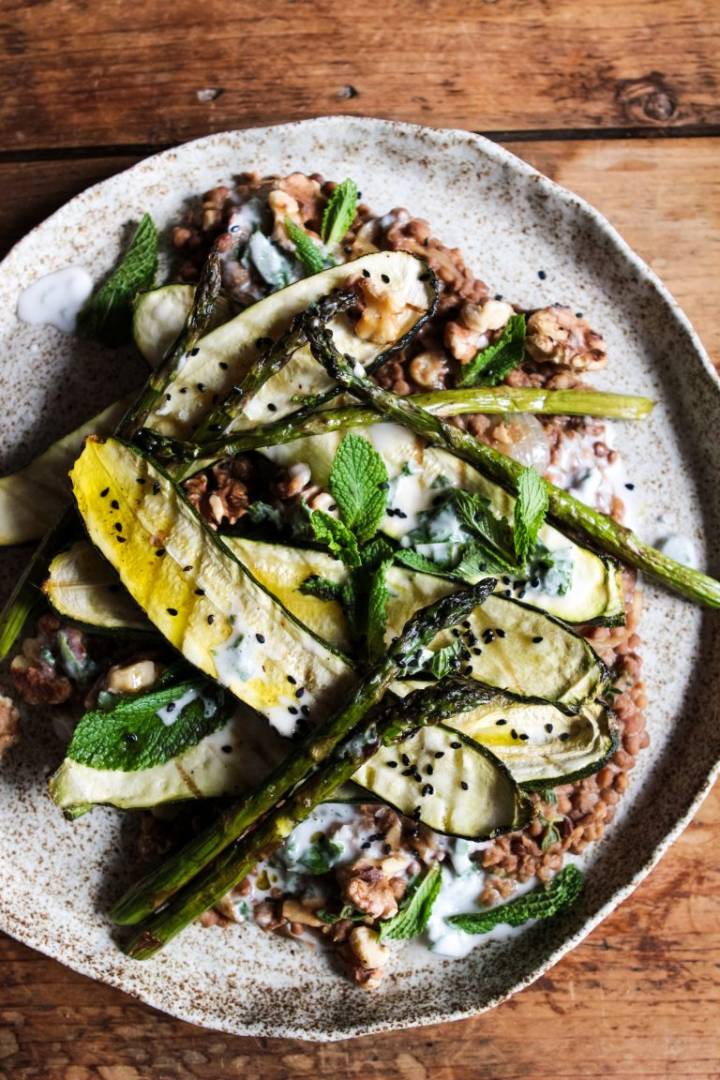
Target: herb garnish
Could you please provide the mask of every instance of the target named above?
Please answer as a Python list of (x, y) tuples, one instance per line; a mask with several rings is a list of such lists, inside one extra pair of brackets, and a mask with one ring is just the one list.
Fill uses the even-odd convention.
[(333, 191), (324, 210), (321, 229), (322, 242), (331, 246), (340, 242), (348, 231), (352, 224), (356, 215), (359, 195), (356, 184), (350, 179), (344, 179)]
[(440, 890), (442, 879), (442, 872), (439, 865), (435, 864), (421, 877), (416, 878), (408, 891), (405, 899), (396, 915), (380, 923), (379, 932), (379, 941), (392, 940), (408, 940), (417, 936), (423, 932), (429, 921), (434, 903)]
[(473, 360), (463, 368), (457, 383), (457, 387), (494, 386), (502, 382), (505, 378), (523, 359), (526, 328), (525, 315), (517, 314), (510, 317), (499, 339), (477, 353)]
[(284, 224), (288, 237), (295, 247), (295, 253), (309, 275), (318, 273), (326, 269), (329, 264), (327, 258), (305, 230), (286, 216)]
[(513, 535), (515, 552), (519, 564), (524, 565), (535, 547), (538, 535), (546, 516), (548, 508), (548, 495), (547, 486), (544, 481), (534, 469), (526, 467), (519, 477), (513, 517)]
[(541, 919), (548, 918), (572, 905), (580, 895), (584, 881), (581, 871), (570, 863), (548, 885), (533, 890), (507, 903), (499, 905), (484, 912), (463, 914), (447, 917), (445, 922), (469, 934), (486, 934), (500, 924), (506, 923), (511, 926), (519, 926), (532, 919)]
[(158, 263), (158, 233), (152, 218), (146, 213), (142, 218), (126, 251), (119, 264), (99, 289), (93, 293), (80, 312), (77, 322), (78, 332), (84, 337), (96, 339), (109, 346), (121, 345), (129, 336), (131, 321), (132, 302), (137, 294), (153, 285)]

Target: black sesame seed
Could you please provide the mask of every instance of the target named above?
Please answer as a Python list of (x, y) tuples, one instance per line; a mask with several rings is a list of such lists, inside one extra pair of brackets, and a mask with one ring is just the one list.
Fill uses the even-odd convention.
[(631, 491), (635, 489), (635, 484), (631, 482), (628, 482), (624, 485), (626, 489)]
[(155, 550), (155, 556), (158, 557), (162, 557), (166, 554), (166, 550), (163, 548), (159, 548)]
[(116, 535), (116, 541), (119, 543), (124, 543), (126, 542), (126, 538), (122, 536), (118, 535), (117, 537)]
[(159, 494), (161, 489), (160, 486), (159, 482), (155, 481), (152, 486), (152, 493), (155, 495)]
[(415, 770), (414, 766), (409, 766), (401, 772), (401, 776), (410, 776), (414, 778)]
[(434, 756), (437, 760), (443, 757), (445, 752), (443, 751), (439, 751), (435, 752)]
[(395, 512), (395, 516), (399, 518), (400, 519), (406, 519), (408, 516), (408, 514), (400, 509), (396, 508)]
[(501, 579), (502, 583), (506, 585), (510, 585), (511, 584), (511, 580), (508, 576), (503, 576)]
[(261, 633), (256, 633), (256, 639), (259, 644), (264, 644), (266, 639), (265, 638)]
[(273, 403), (269, 403), (267, 407), (269, 411), (273, 413), (277, 411), (277, 406)]
[(191, 350), (189, 355), (192, 356), (196, 356), (199, 352), (200, 351), (199, 347), (196, 347)]
[(546, 722), (545, 727), (546, 732), (551, 733), (553, 730), (553, 724), (551, 723), (547, 723)]
[(305, 690), (301, 687), (299, 687), (295, 692), (295, 696), (297, 699), (301, 699), (304, 695)]
[(493, 298), (497, 301), (501, 301), (503, 298), (503, 294), (496, 293)]
[(542, 636), (538, 635), (532, 638), (532, 643), (534, 644), (538, 644), (542, 642), (544, 640)]
[(165, 393), (165, 395), (164, 395), (166, 400), (169, 401), (171, 400), (171, 394), (169, 393)]
[(422, 814), (422, 810), (420, 806), (416, 806), (412, 811), (411, 816), (416, 820), (420, 820)]
[(429, 776), (433, 775), (434, 770), (432, 765), (427, 765), (424, 770), (425, 774)]
[(429, 796), (434, 794), (434, 788), (432, 784), (428, 783), (422, 787), (421, 791), (421, 795), (425, 796)]
[(299, 715), (299, 709), (295, 706), (289, 706), (288, 708), (288, 712), (292, 715)]
[(463, 781), (460, 782), (460, 786), (463, 790), (468, 791), (469, 787), (468, 783), (463, 780)]
[(397, 768), (398, 764), (397, 761), (391, 760), (386, 763), (388, 768)]
[(183, 567), (183, 572), (189, 572), (193, 569), (192, 565), (187, 565)]
[(301, 705), (301, 712), (304, 717), (308, 717), (310, 714), (310, 709), (307, 705), (303, 705), (302, 707)]
[(369, 840), (365, 841), (361, 844), (361, 848), (365, 850), (369, 849), (371, 847), (371, 843)]
[(528, 741), (530, 736), (526, 733), (521, 733), (519, 738), (523, 741)]
[(223, 753), (228, 754), (232, 752), (232, 746), (228, 745), (223, 745), (221, 749)]
[(507, 720), (503, 718), (501, 718), (496, 721), (496, 726), (503, 726), (507, 724)]
[(383, 273), (383, 274), (379, 275), (381, 276), (381, 280), (386, 284), (390, 284), (390, 279), (388, 275)]
[(381, 490), (388, 490), (390, 486), (389, 481), (385, 481), (378, 484), (378, 489)]
[(195, 595), (200, 596), (204, 596), (205, 594), (205, 590), (201, 588), (196, 588), (194, 591)]
[(168, 614), (172, 616), (177, 616), (178, 612), (175, 608), (168, 607), (167, 610), (166, 608)]
[(501, 594), (506, 598), (508, 598), (508, 599), (512, 597), (512, 593), (510, 589), (505, 589), (507, 590), (503, 590)]
[(453, 628), (451, 632), (454, 637), (459, 638), (460, 636), (460, 632), (457, 628)]
[(482, 653), (482, 649), (478, 647), (476, 647), (472, 649), (472, 653), (477, 656), (480, 656)]
[(290, 684), (295, 685), (296, 685), (297, 680), (291, 675), (287, 675), (287, 680)]
[(110, 504), (112, 509), (118, 510), (119, 508), (119, 502), (116, 500), (112, 500)]
[(201, 383), (197, 383), (196, 386), (197, 390), (201, 393), (205, 392), (206, 388), (205, 384)]
[(392, 849), (390, 844), (386, 843), (384, 843), (382, 848), (383, 852), (385, 855), (389, 855), (391, 853)]
[(410, 761), (409, 757), (405, 754), (401, 754), (401, 760), (404, 765), (408, 766), (410, 765)]
[(118, 522), (114, 523), (114, 529), (118, 532), (122, 532), (123, 530), (123, 525), (121, 522)]
[(171, 701), (167, 704), (166, 709), (167, 712), (172, 712), (174, 711), (176, 707), (176, 703)]
[(464, 674), (467, 676), (471, 676), (473, 673), (473, 669), (472, 665), (467, 665), (464, 669)]
[(539, 588), (540, 584), (540, 579), (535, 576), (530, 579), (530, 583), (531, 587), (535, 589)]
[(498, 638), (503, 638), (507, 635), (506, 634), (504, 630), (500, 628), (496, 628), (495, 632)]
[(469, 620), (464, 620), (461, 625), (468, 630), (471, 629), (471, 624)]
[(212, 625), (214, 623), (215, 617), (213, 614), (208, 614), (206, 622), (207, 621), (208, 625)]
[(538, 273), (538, 278), (541, 280), (545, 280), (547, 276), (545, 271), (544, 270), (540, 270), (536, 273)]
[(219, 365), (220, 369), (225, 370), (227, 370), (229, 365), (225, 362), (220, 360)]
[(109, 488), (107, 487), (100, 492), (100, 496), (101, 498), (105, 498), (108, 494), (109, 492)]
[(453, 749), (460, 749), (462, 744), (458, 741), (454, 741), (450, 743), (450, 747)]
[(513, 740), (517, 740), (518, 738), (518, 734), (516, 730), (515, 729), (511, 729), (511, 736)]
[(180, 394), (186, 394), (187, 392), (187, 387), (181, 387), (179, 391)]
[(567, 732), (562, 732), (559, 737), (562, 742), (566, 741), (570, 738), (570, 734)]
[(583, 312), (576, 312), (575, 315), (578, 318), (583, 318)]

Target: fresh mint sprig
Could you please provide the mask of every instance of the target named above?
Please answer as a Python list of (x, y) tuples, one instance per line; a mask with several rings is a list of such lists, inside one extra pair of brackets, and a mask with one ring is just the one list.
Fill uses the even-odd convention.
[(359, 195), (356, 183), (348, 178), (341, 182), (333, 191), (329, 198), (323, 214), (321, 229), (321, 236), (324, 243), (331, 246), (340, 242), (349, 230), (356, 215)]
[(516, 558), (521, 565), (525, 565), (535, 548), (539, 532), (545, 520), (549, 503), (547, 486), (544, 481), (532, 467), (525, 467), (518, 481), (517, 495), (513, 516), (513, 539)]
[(153, 285), (158, 264), (158, 233), (152, 218), (147, 212), (142, 218), (121, 261), (102, 286), (91, 295), (78, 316), (77, 329), (81, 336), (97, 340), (110, 346), (120, 345), (128, 338), (131, 324), (132, 302), (137, 294)]
[(407, 940), (416, 937), (424, 931), (428, 923), (442, 883), (442, 872), (439, 864), (434, 864), (423, 876), (418, 878), (409, 889), (405, 899), (396, 915), (380, 923), (379, 930), (379, 938), (381, 942), (388, 940)]
[(510, 317), (499, 339), (478, 352), (471, 362), (462, 369), (461, 375), (457, 383), (457, 387), (494, 386), (502, 382), (510, 371), (520, 364), (524, 356), (524, 345), (526, 333), (525, 315), (517, 314)]
[(445, 920), (448, 924), (469, 934), (486, 934), (499, 925), (505, 923), (514, 927), (520, 926), (532, 919), (542, 919), (550, 917), (574, 904), (582, 891), (584, 880), (583, 875), (578, 868), (570, 863), (547, 886), (543, 886), (513, 900), (482, 912), (450, 916)]
[(344, 522), (354, 533), (359, 544), (366, 543), (374, 536), (385, 512), (387, 497), (388, 474), (384, 461), (368, 439), (350, 433), (342, 441), (334, 457), (329, 480), (330, 491)]
[(329, 264), (328, 259), (305, 231), (305, 230), (286, 216), (284, 223), (286, 232), (295, 249), (295, 253), (309, 275), (321, 272), (327, 268)]

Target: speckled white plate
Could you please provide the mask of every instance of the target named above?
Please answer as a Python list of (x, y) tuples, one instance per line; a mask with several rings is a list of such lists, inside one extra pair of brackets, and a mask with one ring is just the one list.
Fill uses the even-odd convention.
[[(283, 173), (295, 169), (357, 179), (366, 201), (380, 211), (400, 204), (429, 219), (444, 241), (460, 246), (490, 287), (531, 307), (558, 299), (585, 313), (606, 336), (611, 361), (598, 385), (652, 396), (660, 402), (650, 422), (623, 426), (617, 435), (638, 490), (642, 532), (650, 540), (674, 527), (693, 537), (705, 560), (705, 539), (719, 536), (720, 384), (691, 326), (663, 286), (600, 215), (496, 145), (474, 135), (351, 117), (333, 117), (277, 127), (213, 135), (149, 159), (78, 196), (21, 241), (0, 266), (0, 378), (3, 393), (1, 468), (8, 469), (140, 382), (140, 363), (82, 346), (54, 330), (19, 325), (14, 314), (18, 292), (40, 274), (75, 262), (100, 275), (114, 262), (125, 224), (148, 209), (162, 225), (174, 218), (183, 199), (249, 169)], [(62, 751), (48, 721), (36, 715), (27, 720), (21, 745), (0, 764), (0, 928), (82, 972), (111, 983), (180, 1018), (231, 1032), (323, 1040), (462, 1017), (490, 1008), (538, 977), (580, 940), (642, 880), (691, 817), (710, 787), (720, 760), (720, 614), (706, 613), (649, 587), (643, 624), (652, 747), (641, 756), (618, 818), (588, 860), (588, 885), (581, 904), (568, 915), (529, 929), (512, 940), (480, 948), (463, 961), (447, 961), (410, 947), (375, 994), (355, 989), (317, 950), (246, 927), (214, 932), (193, 927), (153, 962), (129, 962), (114, 946), (102, 911), (134, 872), (126, 855), (128, 818), (101, 808), (74, 824), (65, 822), (46, 796), (44, 781)], [(6, 593), (26, 554), (6, 551), (0, 558), (0, 584)], [(710, 570), (720, 571), (716, 541)]]

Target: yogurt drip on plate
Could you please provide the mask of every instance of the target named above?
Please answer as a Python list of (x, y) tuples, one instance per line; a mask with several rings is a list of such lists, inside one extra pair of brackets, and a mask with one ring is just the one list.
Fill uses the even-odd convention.
[(78, 314), (93, 290), (93, 279), (83, 267), (69, 266), (38, 278), (19, 295), (17, 306), (17, 315), (20, 320), (30, 325), (51, 325), (65, 333), (72, 333), (75, 328)]

